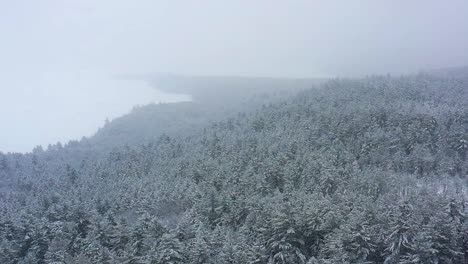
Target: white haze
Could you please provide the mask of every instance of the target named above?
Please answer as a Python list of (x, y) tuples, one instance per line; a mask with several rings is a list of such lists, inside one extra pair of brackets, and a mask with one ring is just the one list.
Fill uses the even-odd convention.
[[(189, 96), (165, 93), (154, 89), (145, 82), (136, 80), (118, 80), (104, 74), (100, 75), (88, 73), (66, 74), (62, 72), (55, 73), (50, 72), (42, 75), (36, 75), (32, 78), (18, 78), (14, 81), (9, 82), (11, 90), (8, 97), (0, 97), (0, 123), (6, 125), (2, 128), (0, 144), (0, 150), (6, 152), (26, 152), (38, 145), (45, 146), (59, 142), (65, 142), (85, 136), (91, 136), (97, 129), (103, 125), (106, 119), (113, 119), (129, 112), (134, 106), (160, 102), (174, 102), (191, 100)], [(28, 103), (23, 103), (26, 99)]]
[(188, 98), (166, 95), (151, 90), (142, 83), (119, 83), (105, 78), (114, 74), (165, 72), (188, 74), (240, 75), (286, 77), (357, 76), (375, 73), (401, 73), (468, 64), (468, 0), (441, 1), (437, 0), (346, 1), (338, 0), (295, 0), (287, 1), (265, 0), (252, 1), (242, 0), (173, 0), (169, 1), (147, 0), (24, 0), (0, 1), (0, 151), (26, 151), (39, 144), (47, 144), (90, 135), (101, 125), (106, 117), (112, 118), (129, 111), (134, 104), (144, 104), (150, 102), (184, 100)]

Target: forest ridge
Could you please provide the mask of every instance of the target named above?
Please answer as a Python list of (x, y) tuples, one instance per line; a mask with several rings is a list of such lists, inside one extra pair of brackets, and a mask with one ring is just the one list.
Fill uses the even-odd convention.
[(337, 79), (311, 84), (309, 89), (265, 88), (239, 96), (219, 97), (191, 103), (153, 105), (136, 108), (132, 113), (108, 124), (92, 138), (61, 145), (52, 145), (45, 150), (38, 148), (27, 154), (0, 154), (0, 263), (136, 263), (296, 263), (319, 264), (350, 263), (429, 263), (468, 264), (468, 226), (466, 204), (466, 188), (468, 173), (468, 78), (446, 74), (430, 73), (397, 77), (377, 76), (359, 79)]

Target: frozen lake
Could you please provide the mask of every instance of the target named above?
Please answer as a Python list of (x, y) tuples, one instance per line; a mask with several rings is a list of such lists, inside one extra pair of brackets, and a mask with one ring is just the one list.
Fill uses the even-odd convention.
[(83, 73), (77, 74), (49, 73), (36, 76), (27, 76), (23, 78), (12, 78), (8, 76), (0, 78), (0, 152), (25, 152), (30, 151), (39, 144), (46, 148), (48, 144), (60, 142), (64, 143), (73, 139), (80, 139), (84, 136), (91, 136), (103, 125), (106, 119), (111, 120), (131, 111), (135, 105), (143, 105), (155, 102), (177, 102), (190, 100), (190, 95), (170, 94), (156, 90), (148, 85), (144, 80), (124, 80), (112, 78), (108, 75), (87, 74)]

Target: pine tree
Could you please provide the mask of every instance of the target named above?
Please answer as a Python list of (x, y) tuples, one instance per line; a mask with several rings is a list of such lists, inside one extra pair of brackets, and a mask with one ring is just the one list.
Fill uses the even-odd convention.
[(68, 252), (67, 251), (70, 242), (71, 241), (60, 235), (54, 237), (50, 243), (46, 253), (45, 256), (45, 263), (50, 263), (57, 262), (59, 263), (64, 262), (67, 257)]
[(375, 250), (376, 246), (373, 241), (371, 231), (369, 227), (370, 225), (365, 216), (362, 212), (355, 212), (359, 209), (355, 209), (348, 217), (347, 221), (341, 225), (339, 229), (330, 234), (327, 238), (324, 246), (322, 250), (325, 255), (337, 262), (346, 263), (370, 263), (369, 257)]
[(199, 226), (194, 238), (190, 242), (188, 246), (188, 252), (189, 257), (188, 258), (190, 263), (199, 264), (205, 263), (209, 261), (211, 256), (210, 234), (203, 226)]
[(184, 252), (182, 243), (173, 235), (169, 234), (164, 234), (158, 244), (153, 253), (155, 256), (153, 259), (152, 263), (157, 263), (174, 264), (185, 263), (186, 257), (183, 252)]
[(386, 238), (385, 242), (386, 246), (385, 251), (385, 259), (384, 264), (389, 264), (398, 263), (401, 259), (401, 257), (407, 255), (411, 254), (414, 250), (413, 245), (413, 241), (415, 233), (417, 228), (414, 223), (412, 217), (412, 213), (413, 209), (408, 201), (403, 201), (399, 206), (396, 216), (391, 220), (389, 233)]
[(286, 208), (283, 212), (279, 212), (268, 221), (268, 225), (265, 229), (264, 236), (266, 240), (266, 247), (269, 256), (268, 263), (306, 263), (306, 257), (302, 251), (305, 244), (300, 228), (290, 209)]

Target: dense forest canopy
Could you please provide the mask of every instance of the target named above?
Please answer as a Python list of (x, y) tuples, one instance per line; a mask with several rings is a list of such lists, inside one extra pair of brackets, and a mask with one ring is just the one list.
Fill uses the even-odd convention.
[(466, 211), (468, 164), (468, 79), (436, 74), (419, 74), (399, 77), (377, 76), (360, 79), (334, 79), (302, 91), (284, 92), (274, 89), (259, 96), (241, 96), (236, 106), (224, 106), (222, 96), (211, 101), (145, 106), (136, 109), (130, 114), (108, 124), (92, 138), (22, 154), (0, 154), (0, 263), (289, 263), (327, 264), (338, 263), (434, 263), (459, 264), (468, 263), (468, 225)]

